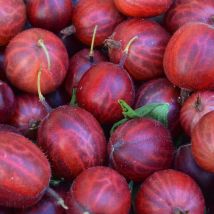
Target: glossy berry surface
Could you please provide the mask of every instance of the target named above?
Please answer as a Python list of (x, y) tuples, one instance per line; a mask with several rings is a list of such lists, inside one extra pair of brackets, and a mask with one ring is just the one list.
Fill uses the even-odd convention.
[(125, 67), (131, 76), (136, 80), (147, 80), (157, 78), (163, 75), (163, 57), (165, 49), (170, 37), (166, 30), (159, 25), (155, 22), (147, 20), (141, 19), (136, 19), (132, 18), (134, 19), (129, 19), (123, 22), (116, 27), (110, 39), (117, 43), (118, 47), (109, 46), (109, 52), (110, 62), (118, 63), (122, 57), (123, 51), (130, 40), (136, 36), (138, 37), (132, 44), (129, 49), (128, 57), (125, 63)]
[[(20, 33), (12, 39), (7, 47), (5, 54), (5, 64), (6, 74), (10, 82), (17, 88), (26, 92), (33, 93), (37, 93), (37, 81), (38, 73), (41, 69), (42, 72), (41, 77), (41, 89), (43, 94), (49, 93), (53, 91), (61, 84), (65, 77), (67, 72), (68, 66), (69, 61), (67, 52), (63, 44), (59, 38), (52, 33), (48, 31), (38, 28), (31, 28)], [(41, 47), (44, 45), (46, 47)]]
[(136, 209), (136, 214), (146, 214), (157, 213), (155, 214), (172, 213), (174, 214), (179, 213), (200, 214), (204, 213), (205, 205), (203, 195), (199, 187), (192, 178), (185, 174), (178, 171), (172, 170), (164, 170), (155, 173), (148, 178), (143, 184), (137, 194), (135, 203)]
[[(55, 198), (51, 196), (46, 192), (39, 202), (33, 206), (23, 209), (17, 209), (15, 214), (64, 214), (66, 213), (64, 208), (62, 207), (61, 206)], [(64, 200), (67, 194), (68, 190), (69, 190), (67, 186), (64, 186), (64, 184), (60, 184), (59, 186), (53, 187), (53, 190)]]
[(6, 132), (1, 131), (0, 134), (0, 170), (1, 174), (0, 179), (0, 205), (4, 206), (17, 208), (26, 207), (32, 206), (40, 200), (48, 186), (51, 174), (49, 162), (39, 148), (26, 138), (18, 134), (12, 132), (4, 131)]
[(180, 130), (179, 115), (180, 117), (180, 109), (181, 107), (178, 101), (180, 96), (179, 89), (175, 87), (165, 78), (158, 78), (160, 79), (151, 80), (145, 83), (143, 83), (137, 91), (135, 102), (135, 109), (143, 106), (148, 104), (157, 103), (168, 103), (169, 105), (168, 120), (168, 127), (173, 137), (179, 134)]
[(16, 133), (22, 135), (22, 134), (16, 127), (6, 124), (0, 124), (0, 131), (7, 131)]
[(111, 164), (117, 171), (128, 179), (138, 182), (142, 182), (146, 178), (154, 172), (162, 169), (166, 169), (170, 167), (172, 163), (174, 149), (169, 131), (159, 122), (151, 119), (139, 118), (141, 119), (133, 119), (118, 127), (112, 135), (109, 142), (108, 147), (109, 158)]
[(187, 145), (180, 146), (176, 153), (174, 161), (174, 167), (175, 169), (183, 172), (190, 176), (197, 182), (204, 194), (212, 193), (214, 190), (214, 174), (212, 173), (210, 173), (204, 170), (200, 167), (198, 165), (195, 161), (191, 150), (191, 144), (187, 144)]
[(113, 0), (102, 1), (100, 0), (79, 0), (74, 8), (72, 19), (74, 25), (76, 29), (76, 35), (79, 40), (88, 45), (90, 46), (94, 28), (97, 24), (98, 28), (96, 38), (95, 45), (101, 45), (104, 41), (106, 39), (111, 35), (114, 29), (118, 23), (122, 21), (122, 17), (115, 7)]
[(118, 65), (108, 62), (102, 62), (97, 64), (87, 71), (80, 81), (77, 90), (77, 101), (80, 107), (81, 107), (92, 113), (97, 119), (100, 123), (105, 124), (109, 124), (113, 123), (122, 118), (122, 111), (120, 106), (117, 101), (120, 99), (125, 100), (129, 105), (133, 104), (135, 94), (134, 89), (133, 83), (131, 79), (126, 70)]
[(68, 94), (72, 95), (72, 90), (73, 88), (77, 88), (79, 82), (85, 73), (94, 65), (98, 63), (106, 60), (104, 56), (102, 55), (100, 51), (95, 50), (93, 59), (91, 62), (89, 55), (89, 49), (82, 49), (82, 50), (78, 52), (74, 55), (71, 57), (70, 62), (68, 73), (66, 77), (65, 87)]
[(192, 152), (195, 160), (200, 167), (206, 171), (214, 173), (214, 151), (214, 114), (213, 110), (202, 117), (193, 130), (191, 135), (192, 139)]
[(128, 214), (130, 209), (131, 201), (130, 191), (127, 183), (125, 179), (118, 173), (114, 170), (106, 167), (93, 167), (86, 170), (79, 175), (75, 180), (67, 196), (66, 202), (69, 207), (67, 214), (78, 214), (86, 212), (92, 213), (115, 214)]
[(134, 0), (136, 1), (130, 0), (114, 0), (114, 2), (119, 11), (127, 16), (140, 17), (150, 17), (157, 16), (167, 11), (172, 3), (174, 1), (170, 0)]
[(37, 27), (45, 29), (52, 31), (57, 32), (66, 27), (71, 22), (72, 12), (72, 1), (70, 0), (39, 0), (33, 1), (35, 0), (29, 0), (27, 3), (27, 12), (30, 23), (35, 27)]
[(35, 133), (39, 125), (42, 120), (48, 113), (46, 109), (43, 105), (39, 100), (38, 96), (37, 96), (25, 94), (23, 95), (16, 96), (16, 105), (14, 109), (14, 111), (10, 120), (10, 124), (13, 126), (17, 127), (23, 134), (29, 137)]
[[(214, 88), (214, 67), (213, 54), (211, 50), (214, 48), (214, 28), (209, 25), (197, 22), (196, 23), (192, 22), (183, 26), (173, 35), (168, 44), (164, 56), (164, 67), (165, 73), (168, 79), (175, 85), (181, 88), (192, 90), (208, 90)], [(204, 40), (202, 45), (201, 40)]]
[(6, 1), (4, 0), (0, 0), (0, 9), (1, 7), (0, 14), (0, 46), (2, 46), (7, 45), (10, 40), (23, 29), (26, 21), (26, 7), (23, 1), (24, 0), (10, 0)]
[(201, 22), (207, 24), (213, 25), (214, 23), (214, 4), (213, 0), (176, 0), (173, 5), (168, 11), (165, 16), (165, 25), (168, 30), (173, 33), (174, 32), (182, 26), (187, 23), (192, 22)]
[(79, 173), (88, 168), (93, 166), (100, 165), (104, 164), (106, 153), (106, 142), (102, 128), (93, 116), (85, 110), (78, 107), (65, 106), (61, 106), (50, 113), (42, 122), (39, 128), (38, 133), (38, 144), (44, 151), (48, 156), (49, 160), (51, 161), (51, 165), (53, 169), (53, 173), (60, 178), (63, 177), (69, 181), (75, 178)]
[(191, 136), (191, 133), (193, 129), (198, 122), (205, 114), (214, 110), (214, 92), (210, 91), (200, 91), (192, 94), (191, 96), (187, 98), (183, 105), (181, 109), (180, 116), (180, 121), (183, 128), (188, 135)]

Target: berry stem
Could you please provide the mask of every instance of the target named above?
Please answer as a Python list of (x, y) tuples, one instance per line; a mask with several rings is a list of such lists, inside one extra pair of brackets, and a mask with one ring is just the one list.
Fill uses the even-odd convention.
[(76, 29), (74, 25), (71, 25), (61, 30), (60, 32), (63, 36), (62, 35), (62, 39), (64, 39), (73, 34), (76, 32)]
[(94, 45), (96, 36), (97, 28), (98, 30), (98, 25), (96, 25), (94, 29), (93, 35), (92, 39), (91, 46), (89, 54), (89, 59), (92, 64), (94, 61)]
[(128, 54), (130, 47), (137, 38), (138, 40), (138, 36), (136, 36), (132, 38), (128, 43), (123, 52), (121, 59), (119, 63), (119, 66), (123, 68), (126, 60), (128, 56)]
[(114, 49), (121, 49), (121, 42), (119, 41), (114, 40), (115, 32), (111, 35), (111, 36), (104, 41), (104, 46), (108, 48), (109, 50)]
[(65, 209), (68, 210), (68, 207), (65, 203), (63, 199), (57, 192), (52, 189), (53, 188), (48, 187), (46, 191), (46, 192), (50, 197), (54, 198), (57, 202), (57, 204), (58, 204)]
[(201, 112), (202, 110), (202, 104), (201, 100), (200, 95), (198, 95), (195, 103), (195, 107), (198, 112)]
[(188, 97), (190, 96), (191, 90), (181, 88), (179, 100), (179, 101), (182, 106), (183, 104)]
[(48, 103), (46, 102), (45, 98), (42, 94), (41, 89), (41, 79), (42, 69), (40, 65), (40, 68), (38, 72), (37, 83), (37, 87), (39, 99), (42, 104), (43, 104), (46, 109), (46, 110), (49, 114), (52, 110), (52, 109)]
[(184, 211), (178, 208), (176, 208), (173, 213), (174, 214), (189, 214), (189, 211)]
[(38, 42), (39, 48), (40, 46), (43, 50), (47, 59), (48, 67), (49, 72), (51, 68), (50, 56), (47, 48), (45, 44), (43, 39), (39, 39)]

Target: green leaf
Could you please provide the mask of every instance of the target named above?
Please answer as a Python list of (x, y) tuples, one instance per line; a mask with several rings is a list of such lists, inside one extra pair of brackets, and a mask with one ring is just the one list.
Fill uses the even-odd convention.
[(141, 116), (139, 117), (148, 117), (157, 120), (162, 123), (165, 127), (168, 127), (168, 120), (169, 104), (165, 103), (162, 103), (158, 104), (152, 104), (146, 105), (140, 108), (136, 109), (137, 114)]
[(123, 114), (125, 118), (132, 118), (130, 119), (136, 118), (141, 116), (139, 115), (138, 115), (136, 111), (131, 108), (124, 100), (119, 100), (118, 102), (120, 105), (122, 109), (122, 114)]
[(122, 112), (125, 118), (115, 123), (112, 127), (110, 133), (112, 134), (116, 129), (118, 127), (126, 122), (130, 119), (146, 117), (147, 118), (151, 118), (157, 120), (163, 124), (166, 128), (168, 126), (167, 122), (168, 120), (169, 104), (167, 103), (149, 104), (141, 107), (135, 110), (132, 109), (125, 101), (121, 100), (117, 101), (120, 105), (123, 111), (124, 112)]

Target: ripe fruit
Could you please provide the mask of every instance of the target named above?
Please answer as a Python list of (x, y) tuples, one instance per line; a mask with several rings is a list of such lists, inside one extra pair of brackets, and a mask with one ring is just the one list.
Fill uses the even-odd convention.
[[(65, 214), (65, 210), (57, 203), (57, 200), (52, 197), (46, 192), (45, 194), (39, 202), (33, 206), (25, 209), (16, 210), (16, 214)], [(68, 188), (60, 185), (60, 186), (55, 187), (54, 190), (58, 195), (64, 199), (66, 197), (68, 190)]]
[(82, 50), (78, 52), (74, 55), (71, 57), (70, 62), (69, 70), (67, 75), (65, 84), (66, 92), (70, 95), (72, 94), (72, 90), (73, 88), (77, 88), (79, 82), (82, 77), (93, 65), (103, 61), (105, 61), (105, 59), (100, 52), (101, 51), (95, 50), (94, 53), (93, 62), (90, 61), (89, 52), (89, 50), (87, 49), (82, 49)]
[(21, 90), (31, 93), (37, 93), (37, 78), (39, 70), (42, 70), (41, 86), (43, 94), (49, 93), (55, 90), (62, 82), (67, 72), (69, 60), (68, 55), (64, 46), (60, 39), (52, 33), (43, 29), (35, 28), (30, 29), (20, 33), (14, 38), (10, 42), (6, 49), (5, 58), (5, 63), (6, 73), (8, 78), (12, 84)]
[(176, 0), (173, 6), (168, 11), (165, 16), (165, 24), (168, 30), (173, 33), (174, 32), (179, 28), (185, 24), (191, 22), (200, 22), (212, 25), (214, 24), (214, 17), (213, 19), (214, 11), (214, 4), (213, 0), (181, 0)]
[(111, 62), (118, 63), (121, 58), (123, 50), (130, 39), (138, 35), (138, 39), (135, 40), (130, 48), (128, 57), (125, 63), (125, 67), (131, 76), (136, 80), (147, 80), (157, 78), (163, 75), (163, 57), (165, 49), (169, 39), (169, 34), (158, 24), (154, 22), (146, 20), (140, 19), (128, 19), (117, 26), (109, 40), (107, 40), (107, 44), (109, 48), (109, 55)]
[(200, 119), (207, 113), (214, 110), (214, 92), (210, 91), (199, 91), (201, 92), (196, 92), (191, 95), (184, 103), (181, 109), (180, 116), (180, 121), (186, 133), (190, 136), (193, 129)]
[(53, 173), (55, 173), (59, 178), (63, 177), (70, 181), (76, 177), (80, 172), (90, 167), (103, 164), (105, 159), (106, 151), (106, 142), (103, 131), (99, 124), (93, 116), (85, 110), (78, 107), (66, 106), (61, 106), (49, 113), (49, 114), (42, 122), (38, 130), (38, 144), (44, 151), (47, 154), (53, 168)]
[(35, 0), (29, 0), (27, 3), (27, 12), (30, 23), (35, 27), (43, 28), (52, 31), (56, 32), (59, 31), (67, 26), (71, 20), (72, 8), (72, 1), (70, 0), (62, 0), (58, 1), (52, 0), (39, 0), (33, 1)]
[(212, 195), (212, 193), (214, 190), (214, 174), (212, 173), (210, 173), (200, 168), (196, 163), (193, 157), (191, 149), (191, 144), (187, 144), (189, 145), (184, 145), (180, 147), (179, 148), (176, 153), (174, 163), (174, 168), (187, 174), (193, 178), (198, 184), (201, 188), (204, 193), (205, 194), (210, 192)]
[(50, 166), (45, 156), (38, 148), (38, 147), (26, 138), (18, 134), (12, 132), (4, 131), (6, 132), (1, 131), (0, 134), (0, 169), (1, 173), (0, 180), (0, 205), (10, 207), (19, 208), (32, 206), (40, 200), (48, 186), (51, 174), (50, 170)]
[(16, 210), (16, 214), (65, 214), (65, 213), (64, 209), (57, 204), (57, 200), (56, 202), (53, 198), (51, 198), (45, 195), (37, 204), (33, 206), (23, 210), (19, 211)]
[[(174, 84), (178, 87), (190, 90), (205, 90), (214, 89), (214, 67), (213, 52), (211, 51), (214, 47), (214, 28), (209, 25), (201, 23), (189, 23), (180, 28), (172, 37), (167, 46), (164, 57), (164, 65), (165, 73), (168, 79)], [(203, 43), (201, 42), (203, 39)]]
[(163, 78), (159, 78), (159, 79), (152, 80), (141, 85), (137, 92), (135, 102), (135, 108), (139, 108), (145, 105), (155, 103), (167, 103), (171, 106), (169, 107), (168, 120), (168, 127), (172, 135), (175, 136), (180, 132), (180, 125), (179, 121), (180, 109), (180, 104), (178, 103), (178, 99), (180, 94), (178, 89), (171, 84), (167, 79)]
[(12, 90), (8, 84), (0, 80), (0, 113), (0, 123), (3, 123), (8, 122), (14, 110), (15, 104), (15, 99), (14, 94)]
[(195, 160), (200, 167), (206, 171), (214, 173), (214, 114), (213, 110), (202, 117), (193, 130), (191, 135), (192, 139), (192, 152)]
[(74, 88), (75, 89), (76, 89), (82, 77), (91, 67), (99, 62), (105, 61), (105, 59), (100, 52), (101, 51), (94, 50), (94, 43), (96, 40), (96, 33), (98, 28), (97, 24), (94, 29), (90, 50), (88, 49), (83, 49), (74, 55), (70, 60), (69, 72), (68, 73), (66, 79), (65, 87), (67, 92), (71, 97)]
[(68, 193), (66, 202), (69, 207), (67, 214), (92, 213), (118, 214), (128, 214), (130, 208), (131, 202), (130, 191), (127, 183), (125, 179), (120, 174), (113, 170), (109, 168), (105, 167), (93, 167), (86, 170), (79, 175), (74, 181), (69, 193)]
[(205, 209), (205, 204), (203, 196), (200, 189), (193, 179), (187, 175), (178, 171), (172, 170), (165, 170), (156, 172), (147, 179), (143, 184), (137, 194), (135, 203), (136, 209), (136, 214), (149, 214), (154, 213), (158, 214), (169, 213), (175, 214), (180, 213), (199, 214), (203, 214)]
[(10, 120), (10, 124), (13, 126), (17, 127), (24, 135), (28, 137), (32, 138), (36, 137), (34, 136), (37, 132), (37, 129), (41, 121), (48, 113), (43, 105), (39, 100), (37, 96), (25, 94), (24, 95), (16, 96), (16, 104), (13, 115), (12, 116)]
[(102, 1), (100, 0), (79, 0), (75, 6), (73, 11), (72, 20), (76, 30), (76, 36), (77, 36), (79, 40), (88, 45), (90, 45), (93, 33), (94, 28), (97, 24), (98, 28), (96, 38), (95, 45), (101, 45), (104, 41), (106, 39), (111, 35), (114, 29), (117, 25), (119, 23), (122, 21), (122, 17), (117, 10), (114, 4), (113, 0)]
[(0, 124), (0, 132), (3, 131), (7, 131), (16, 133), (22, 135), (22, 134), (17, 128), (7, 124)]
[(26, 21), (26, 8), (24, 3), (23, 0), (10, 0), (6, 1), (4, 0), (0, 0), (0, 9), (1, 7), (0, 14), (0, 46), (2, 46), (7, 45), (10, 40), (23, 29), (24, 26)]
[(133, 119), (118, 127), (112, 135), (109, 142), (108, 146), (108, 150), (110, 162), (113, 167), (121, 174), (127, 178), (137, 182), (141, 182), (151, 174), (156, 171), (169, 168), (171, 166), (173, 158), (173, 146), (171, 138), (168, 130), (159, 122), (155, 120), (143, 118)]
[(142, 17), (150, 17), (157, 16), (161, 14), (166, 12), (172, 3), (174, 1), (170, 0), (134, 0), (136, 1), (130, 0), (114, 0), (114, 2), (119, 11), (127, 16)]
[(85, 109), (93, 114), (101, 124), (111, 124), (122, 118), (122, 112), (118, 102), (119, 99), (123, 99), (130, 105), (132, 105), (134, 100), (134, 88), (133, 83), (127, 71), (120, 66), (109, 62), (100, 62), (87, 71), (80, 81), (77, 90), (77, 102), (79, 106)]

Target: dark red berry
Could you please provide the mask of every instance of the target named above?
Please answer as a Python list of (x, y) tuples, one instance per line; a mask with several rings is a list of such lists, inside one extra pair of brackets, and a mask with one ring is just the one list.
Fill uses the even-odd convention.
[(41, 81), (41, 87), (42, 93), (46, 94), (51, 92), (55, 90), (61, 84), (65, 77), (67, 72), (69, 61), (67, 52), (63, 44), (59, 38), (52, 33), (48, 31), (38, 28), (31, 28), (20, 33), (14, 38), (10, 42), (6, 49), (5, 56), (5, 67), (7, 76), (11, 83), (19, 89), (31, 93), (37, 93), (37, 82), (38, 72), (42, 70)]
[(167, 103), (169, 104), (168, 123), (168, 127), (173, 137), (180, 133), (180, 121), (179, 123), (180, 110), (181, 106), (178, 101), (179, 101), (180, 92), (178, 88), (174, 87), (168, 80), (164, 78), (161, 78), (159, 79), (152, 80), (142, 84), (138, 90), (136, 95), (135, 104), (135, 108), (139, 108), (145, 105), (155, 103)]
[(26, 138), (18, 134), (12, 132), (4, 131), (0, 131), (0, 170), (1, 174), (0, 179), (0, 205), (3, 206), (18, 208), (27, 207), (31, 206), (35, 204), (40, 200), (48, 186), (50, 179), (51, 174), (49, 162), (45, 156), (38, 147)]
[(29, 0), (27, 3), (27, 12), (30, 23), (35, 27), (37, 27), (45, 29), (56, 32), (59, 31), (64, 28), (71, 22), (72, 12), (72, 1), (70, 0)]
[(120, 174), (113, 170), (109, 168), (105, 167), (93, 167), (86, 170), (79, 175), (74, 181), (69, 193), (68, 193), (66, 202), (69, 207), (67, 214), (93, 213), (118, 214), (128, 214), (130, 208), (131, 202), (130, 191), (127, 183), (125, 179)]
[(48, 156), (49, 160), (51, 161), (51, 165), (53, 169), (53, 173), (57, 175), (59, 178), (63, 177), (70, 181), (76, 177), (79, 173), (88, 168), (94, 166), (103, 164), (105, 160), (106, 152), (106, 142), (102, 128), (93, 116), (85, 110), (78, 107), (66, 106), (61, 106), (51, 112), (42, 122), (39, 128), (38, 133), (38, 144), (44, 151)]
[(23, 1), (24, 0), (10, 0), (4, 1), (6, 0), (0, 0), (0, 9), (1, 7), (0, 14), (0, 46), (2, 46), (7, 45), (10, 40), (23, 29), (25, 24), (26, 18), (26, 7)]
[(122, 21), (122, 17), (115, 7), (113, 0), (102, 1), (100, 0), (79, 0), (74, 8), (72, 19), (74, 25), (76, 29), (76, 36), (77, 36), (79, 40), (88, 45), (90, 46), (94, 28), (97, 24), (98, 28), (96, 38), (95, 45), (101, 45), (104, 41), (106, 39), (111, 35), (114, 29), (118, 23)]
[(97, 118), (100, 123), (105, 124), (109, 124), (113, 123), (122, 118), (122, 112), (121, 108), (118, 103), (118, 100), (122, 99), (126, 101), (129, 105), (133, 105), (135, 93), (133, 83), (128, 73), (123, 68), (118, 65), (108, 62), (102, 62), (97, 64), (87, 71), (80, 81), (77, 90), (77, 101), (80, 106), (93, 114)]
[(108, 147), (109, 158), (111, 164), (116, 170), (127, 178), (134, 181), (141, 182), (150, 175), (154, 172), (160, 170), (170, 168), (172, 163), (174, 150), (173, 145), (169, 131), (159, 122), (151, 119), (140, 118), (138, 119), (133, 119), (118, 127), (112, 135), (109, 142)]
[(32, 137), (36, 134), (38, 126), (42, 120), (48, 113), (46, 109), (43, 105), (39, 100), (37, 96), (25, 94), (23, 95), (16, 96), (16, 106), (15, 106), (13, 114), (10, 120), (10, 124), (13, 126), (17, 127), (24, 135), (28, 137)]

